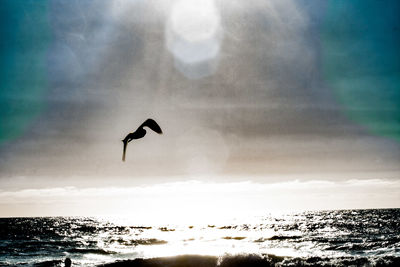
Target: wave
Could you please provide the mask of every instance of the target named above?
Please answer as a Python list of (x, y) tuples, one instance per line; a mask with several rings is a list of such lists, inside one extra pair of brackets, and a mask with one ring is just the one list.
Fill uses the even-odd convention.
[(275, 241), (289, 240), (293, 240), (303, 238), (300, 236), (283, 236), (275, 235), (269, 238), (260, 238), (254, 241), (254, 242), (259, 243), (259, 242), (272, 241), (277, 240)]
[(227, 237), (222, 237), (222, 239), (229, 240), (242, 240), (247, 238), (245, 237), (239, 236), (237, 237), (225, 236)]
[[(265, 254), (261, 255), (255, 254), (243, 254), (239, 255), (226, 255), (221, 257), (197, 255), (184, 255), (169, 257), (163, 257), (146, 259), (140, 258), (129, 260), (118, 260), (113, 262), (97, 265), (99, 267), (165, 267), (163, 266), (172, 267), (250, 267), (272, 267), (317, 266), (329, 266), (333, 267), (346, 266), (362, 266), (391, 267), (400, 266), (400, 257), (393, 256), (375, 257), (338, 257), (328, 258), (318, 257), (298, 258), (277, 256), (272, 254)], [(22, 262), (15, 264), (0, 261), (0, 266), (32, 266), (37, 267), (64, 266), (64, 260), (48, 260), (34, 263)]]
[(134, 229), (148, 230), (153, 228), (150, 226), (132, 226), (129, 228)]
[(37, 267), (48, 267), (61, 266), (63, 265), (63, 261), (61, 260), (51, 260), (49, 261), (45, 261), (37, 263), (36, 263), (32, 266)]
[(163, 232), (172, 232), (176, 230), (172, 228), (163, 227), (160, 227), (159, 230)]
[(149, 239), (139, 239), (134, 241), (134, 244), (137, 245), (156, 245), (167, 244), (168, 242), (164, 240), (154, 239), (156, 238), (151, 238)]
[(282, 257), (270, 254), (266, 255), (247, 254), (245, 255), (228, 255), (221, 257), (193, 255), (184, 255), (171, 257), (144, 259), (140, 258), (132, 260), (123, 260), (100, 265), (102, 267), (123, 267), (127, 266), (136, 267), (160, 267), (164, 266), (183, 267), (193, 267), (197, 266), (208, 267), (242, 267), (246, 266), (251, 267), (262, 267), (306, 266), (375, 266), (379, 267), (394, 266), (400, 266), (400, 257), (389, 256), (383, 257), (348, 257), (326, 258), (317, 257), (301, 258)]
[(109, 242), (116, 242), (122, 245), (128, 246), (149, 245), (160, 245), (169, 243), (167, 241), (154, 238), (146, 238), (129, 240), (125, 240), (121, 238), (117, 239), (109, 239)]
[(117, 253), (112, 251), (108, 251), (98, 248), (72, 248), (74, 249), (69, 249), (68, 252), (71, 253), (89, 254), (94, 254), (107, 255), (113, 254)]

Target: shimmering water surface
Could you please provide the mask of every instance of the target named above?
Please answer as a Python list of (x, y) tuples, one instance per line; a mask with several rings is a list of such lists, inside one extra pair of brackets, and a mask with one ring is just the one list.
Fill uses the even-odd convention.
[(259, 217), (227, 220), (215, 222), (211, 219), (208, 224), (187, 224), (155, 222), (151, 224), (135, 223), (135, 218), (92, 218), (70, 217), (32, 218), (0, 218), (0, 265), (41, 264), (53, 261), (58, 264), (67, 257), (71, 258), (74, 265), (94, 265), (114, 262), (118, 260), (128, 259), (161, 257), (187, 254), (194, 255), (211, 255), (215, 256), (252, 254), (284, 256), (288, 259), (306, 259), (317, 258), (323, 261), (333, 261), (337, 259), (363, 259), (372, 264), (388, 260), (397, 260), (400, 256), (400, 209), (356, 210), (307, 212), (287, 214), (268, 214)]

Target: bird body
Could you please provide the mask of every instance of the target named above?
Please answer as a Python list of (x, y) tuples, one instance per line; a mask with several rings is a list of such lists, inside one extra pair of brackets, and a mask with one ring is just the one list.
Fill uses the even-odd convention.
[(132, 133), (130, 133), (124, 138), (123, 142), (129, 142), (134, 139), (139, 139), (145, 136), (147, 132), (145, 129), (141, 128)]
[(128, 143), (134, 139), (139, 139), (145, 136), (147, 132), (143, 127), (147, 127), (159, 134), (163, 133), (159, 125), (152, 119), (147, 119), (145, 122), (140, 125), (136, 131), (128, 134), (122, 141), (124, 145), (123, 148), (123, 152), (122, 161), (125, 161), (126, 150)]

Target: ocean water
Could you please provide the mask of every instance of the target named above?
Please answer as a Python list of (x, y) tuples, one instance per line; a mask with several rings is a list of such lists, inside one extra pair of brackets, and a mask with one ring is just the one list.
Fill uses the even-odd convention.
[[(79, 217), (9, 218), (0, 218), (0, 266), (64, 266), (64, 259), (70, 257), (73, 266), (93, 266), (105, 264), (118, 266), (122, 264), (134, 266), (198, 266), (200, 260), (204, 266), (290, 266), (307, 265), (344, 266), (350, 265), (363, 266), (400, 266), (400, 209), (319, 211), (282, 214), (266, 214), (262, 216), (228, 220), (215, 222), (211, 218), (209, 223), (187, 224), (155, 222), (151, 224), (136, 223), (136, 218), (111, 217), (107, 218)], [(165, 259), (140, 261), (139, 258), (148, 259), (161, 257), (172, 257)], [(190, 255), (183, 258), (177, 255)]]

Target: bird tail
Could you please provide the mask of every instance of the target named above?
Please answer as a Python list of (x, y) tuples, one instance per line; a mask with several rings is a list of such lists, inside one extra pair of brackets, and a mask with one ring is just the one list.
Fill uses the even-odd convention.
[(123, 150), (122, 161), (125, 161), (125, 157), (126, 153), (127, 141), (126, 143), (123, 139), (124, 147), (123, 145)]

